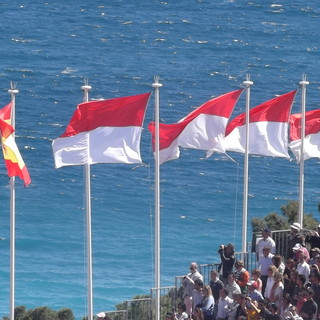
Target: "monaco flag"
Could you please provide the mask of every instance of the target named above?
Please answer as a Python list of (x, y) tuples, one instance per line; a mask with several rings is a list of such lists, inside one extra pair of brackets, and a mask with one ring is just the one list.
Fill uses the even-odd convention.
[[(224, 142), (224, 136), (226, 125), (235, 105), (244, 89), (239, 89), (210, 100), (199, 107), (182, 119), (177, 123), (168, 125), (166, 124), (159, 124), (159, 153), (160, 163), (179, 158), (180, 152), (179, 147), (215, 151), (225, 153)], [(155, 137), (155, 123), (151, 122), (148, 127), (152, 134), (153, 146)]]
[(9, 177), (18, 176), (24, 181), (25, 186), (29, 185), (31, 182), (30, 176), (26, 166), (22, 158), (13, 136), (14, 128), (10, 125), (11, 121), (11, 113), (12, 103), (10, 103), (6, 106), (0, 110), (0, 128), (2, 148), (5, 161)]
[[(320, 158), (320, 109), (316, 110), (313, 110), (305, 113), (305, 129), (304, 150), (304, 154), (303, 159), (306, 160), (310, 158)], [(296, 159), (298, 163), (301, 161), (301, 113), (297, 114), (290, 115), (290, 141), (289, 146)]]
[[(249, 111), (249, 153), (252, 154), (277, 157), (284, 157), (289, 158), (288, 151), (288, 122), (291, 109), (297, 90), (285, 94), (265, 102), (257, 106)], [(225, 137), (226, 150), (244, 153), (245, 151), (246, 123), (246, 115), (244, 112), (232, 120), (228, 125), (226, 131), (226, 139)]]
[(59, 168), (63, 166), (102, 163), (123, 163), (130, 164), (142, 162), (140, 154), (140, 140), (145, 113), (151, 93), (147, 93), (138, 95), (83, 103), (78, 105), (74, 114), (64, 133), (52, 142), (55, 163), (55, 167)]

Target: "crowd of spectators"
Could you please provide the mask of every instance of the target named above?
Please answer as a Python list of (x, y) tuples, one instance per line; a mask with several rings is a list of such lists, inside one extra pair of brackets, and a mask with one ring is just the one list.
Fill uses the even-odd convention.
[[(196, 262), (190, 263), (190, 271), (184, 278), (182, 282), (183, 292), (183, 302), (179, 303), (178, 312), (167, 313), (166, 319), (177, 320), (256, 320), (260, 319), (273, 320), (320, 320), (320, 245), (319, 226), (317, 231), (309, 232), (306, 236), (302, 235), (299, 223), (293, 223), (286, 242), (287, 244), (286, 251), (283, 255), (277, 254), (276, 245), (271, 236), (271, 232), (268, 228), (262, 229), (262, 238), (256, 243), (257, 268), (247, 271), (242, 260), (235, 260), (235, 250), (233, 244), (221, 245), (218, 252), (221, 259), (221, 266), (216, 270), (212, 270), (210, 283), (205, 285)], [(305, 248), (307, 242), (310, 249)]]

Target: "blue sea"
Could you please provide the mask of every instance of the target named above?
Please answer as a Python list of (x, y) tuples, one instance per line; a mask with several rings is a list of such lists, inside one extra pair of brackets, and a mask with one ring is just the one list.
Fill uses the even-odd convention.
[[(62, 134), (77, 105), (83, 101), (82, 87), (85, 77), (91, 86), (90, 99), (104, 99), (151, 92), (155, 74), (163, 85), (160, 91), (160, 118), (163, 123), (174, 123), (211, 98), (241, 87), (248, 73), (253, 81), (250, 106), (255, 106), (278, 95), (296, 89), (304, 73), (308, 77), (306, 110), (320, 109), (320, 65), (319, 28), (320, 9), (318, 1), (167, 0), (109, 0), (101, 1), (24, 0), (16, 1), (2, 0), (0, 4), (0, 95), (1, 107), (10, 102), (9, 87), (12, 80), (20, 91), (16, 98), (16, 140), (32, 178), (32, 183), (27, 189), (17, 178), (16, 203), (16, 304), (32, 308), (45, 305), (56, 310), (65, 307), (72, 308), (78, 320), (87, 314), (86, 265), (86, 232), (83, 193), (83, 167), (54, 168), (51, 141)], [(115, 309), (115, 305), (138, 294), (148, 294), (154, 280), (154, 167), (148, 123), (154, 119), (154, 95), (148, 106), (141, 143), (143, 166), (116, 164), (99, 164), (91, 167), (94, 313)], [(218, 261), (217, 250), (221, 243), (234, 242), (237, 249), (241, 250), (243, 170), (243, 154), (229, 153), (234, 161), (219, 153), (206, 160), (204, 152), (195, 150), (181, 150), (181, 158), (161, 165), (161, 286), (174, 285), (174, 276), (187, 273), (189, 262), (208, 263)], [(299, 197), (299, 167), (295, 160), (250, 156), (249, 164), (248, 241), (251, 233), (251, 219), (280, 211), (280, 206)], [(4, 165), (0, 160), (0, 316), (9, 315), (9, 182)], [(311, 212), (319, 219), (318, 204), (320, 200), (319, 159), (305, 161), (305, 212)], [(233, 116), (245, 111), (245, 97), (244, 93), (236, 106)], [(300, 91), (293, 106), (293, 113), (300, 112)]]

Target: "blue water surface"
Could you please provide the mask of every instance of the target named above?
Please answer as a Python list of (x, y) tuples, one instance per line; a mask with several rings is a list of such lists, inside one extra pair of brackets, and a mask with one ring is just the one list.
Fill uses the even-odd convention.
[[(160, 120), (165, 123), (175, 122), (212, 97), (240, 88), (249, 73), (254, 84), (251, 90), (251, 107), (296, 88), (304, 73), (311, 84), (307, 87), (307, 110), (319, 109), (319, 46), (318, 37), (320, 9), (317, 1), (274, 1), (146, 0), (10, 1), (0, 1), (0, 69), (1, 107), (11, 100), (7, 92), (11, 81), (16, 82), (19, 93), (16, 98), (16, 140), (30, 172), (32, 183), (26, 190), (17, 179), (16, 212), (16, 305), (25, 305), (29, 308), (46, 305), (56, 310), (65, 307), (72, 308), (78, 320), (87, 314), (86, 269), (86, 236), (83, 191), (83, 167), (66, 167), (55, 171), (51, 147), (52, 140), (62, 134), (77, 104), (83, 101), (81, 86), (87, 77), (91, 86), (90, 99), (113, 98), (152, 91), (153, 76), (160, 75), (162, 86), (160, 93)], [(154, 235), (154, 170), (148, 123), (154, 119), (153, 97), (147, 112), (141, 144), (144, 166), (117, 165), (92, 165), (92, 216), (94, 312), (114, 309), (116, 304), (137, 294), (148, 294), (154, 279), (153, 255)], [(181, 150), (181, 158), (161, 166), (161, 285), (174, 285), (174, 276), (186, 273), (191, 260), (203, 263), (216, 262), (219, 243), (234, 242), (240, 250), (242, 221), (243, 155), (231, 153), (234, 162), (224, 155), (216, 154), (206, 161), (201, 150)], [(252, 217), (261, 217), (272, 211), (279, 212), (282, 205), (299, 197), (299, 167), (294, 160), (251, 156), (250, 160), (248, 217), (249, 225)], [(0, 246), (0, 316), (9, 315), (9, 187), (5, 166), (0, 162)], [(317, 207), (319, 200), (319, 159), (309, 159), (305, 165), (305, 211), (314, 213), (319, 218)], [(244, 94), (235, 108), (234, 115), (244, 112), (245, 100)], [(300, 112), (301, 93), (297, 94), (292, 112)]]

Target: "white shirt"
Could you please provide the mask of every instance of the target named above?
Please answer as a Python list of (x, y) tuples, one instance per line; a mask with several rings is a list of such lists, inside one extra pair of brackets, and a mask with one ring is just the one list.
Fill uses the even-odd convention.
[(306, 278), (306, 282), (308, 282), (310, 272), (310, 268), (309, 264), (305, 261), (303, 263), (299, 263), (297, 267), (297, 270), (299, 274), (303, 274)]
[(261, 273), (261, 275), (268, 275), (268, 267), (273, 264), (272, 261), (273, 254), (269, 253), (267, 257), (264, 256), (260, 256), (258, 263), (259, 268)]
[(217, 318), (224, 318), (228, 317), (231, 305), (232, 305), (233, 301), (230, 297), (227, 296), (225, 299), (221, 299), (221, 297), (219, 298), (218, 303), (218, 307)]
[(275, 281), (274, 282), (274, 277), (268, 277), (266, 286), (264, 294), (264, 297), (269, 299), (270, 297), (271, 290)]
[(270, 247), (270, 252), (274, 254), (276, 251), (276, 247), (275, 242), (269, 235), (265, 241), (263, 238), (259, 240), (256, 246), (256, 251), (258, 254), (259, 259), (263, 254), (263, 248), (267, 246), (268, 247)]

